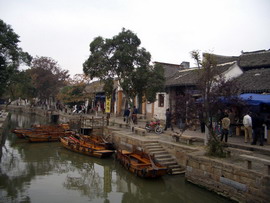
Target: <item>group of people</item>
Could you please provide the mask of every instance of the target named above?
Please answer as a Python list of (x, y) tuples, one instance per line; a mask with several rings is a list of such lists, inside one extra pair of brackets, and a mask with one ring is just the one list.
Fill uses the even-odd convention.
[(250, 142), (251, 140), (251, 138), (253, 138), (251, 144), (252, 145), (256, 145), (257, 141), (261, 142), (260, 143), (260, 146), (263, 146), (264, 138), (263, 127), (264, 123), (264, 119), (261, 117), (256, 113), (249, 115), (252, 113), (248, 113), (244, 116), (243, 121), (243, 122), (245, 133), (245, 143)]
[(124, 116), (123, 114), (124, 120), (124, 122), (129, 123), (130, 121), (130, 117), (131, 115), (131, 119), (134, 124), (137, 124), (138, 120), (137, 122), (138, 118), (137, 117), (138, 112), (138, 108), (137, 110), (136, 106), (134, 106), (133, 109), (132, 113), (130, 108), (127, 108), (124, 112)]
[(72, 114), (76, 114), (74, 113), (81, 114), (81, 113), (85, 114), (87, 110), (85, 105), (74, 105), (73, 108)]
[[(251, 142), (252, 145), (256, 145), (257, 141), (261, 142), (260, 143), (260, 146), (263, 146), (264, 139), (263, 130), (264, 121), (262, 117), (261, 117), (256, 113), (253, 114), (251, 118), (251, 112), (249, 112), (244, 115), (243, 119), (243, 123), (245, 135), (245, 143)], [(225, 143), (226, 141), (227, 143), (228, 139), (229, 132), (231, 132), (231, 134), (235, 134), (235, 130), (236, 126), (234, 122), (235, 121), (231, 111), (228, 112), (230, 113), (226, 112), (225, 113), (221, 121), (221, 140), (222, 142), (225, 137)]]
[[(252, 145), (256, 145), (256, 144), (259, 140), (260, 146), (263, 146), (264, 138), (263, 129), (264, 121), (262, 117), (260, 117), (257, 113), (253, 113), (251, 117), (251, 112), (249, 112), (244, 115), (243, 119), (243, 123), (245, 135), (245, 143), (251, 142)], [(236, 135), (236, 132), (237, 120), (235, 112), (232, 110), (225, 110), (225, 112), (222, 112), (217, 120), (221, 123), (220, 124), (221, 141), (225, 140), (225, 142), (228, 142), (228, 137)], [(129, 123), (130, 119), (131, 118), (134, 124), (137, 124), (137, 117), (138, 111), (136, 107), (135, 105), (132, 113), (129, 107), (124, 112), (124, 122)], [(166, 111), (165, 115), (166, 119), (165, 132), (169, 127), (173, 131), (172, 119), (172, 115), (170, 110), (169, 107)]]

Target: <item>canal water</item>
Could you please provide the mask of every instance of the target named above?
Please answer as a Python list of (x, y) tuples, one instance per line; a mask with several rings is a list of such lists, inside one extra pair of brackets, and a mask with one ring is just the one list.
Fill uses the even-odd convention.
[(145, 180), (135, 176), (126, 170), (113, 158), (101, 159), (90, 157), (72, 152), (62, 147), (60, 143), (29, 143), (25, 140), (18, 138), (10, 131), (16, 127), (29, 127), (33, 124), (45, 124), (46, 120), (42, 117), (26, 114), (12, 112), (8, 124), (3, 133), (5, 140), (2, 147), (2, 154), (0, 166), (0, 202), (47, 203), (77, 202), (120, 203), (173, 203), (180, 202), (187, 203), (192, 202), (204, 203), (229, 202), (229, 200), (215, 194), (185, 181), (184, 176), (165, 176), (159, 179), (153, 180)]

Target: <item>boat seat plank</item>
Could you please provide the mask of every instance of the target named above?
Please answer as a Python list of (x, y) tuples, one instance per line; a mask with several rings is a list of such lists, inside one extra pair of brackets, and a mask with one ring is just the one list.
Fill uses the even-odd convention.
[(144, 163), (148, 163), (149, 162), (148, 159), (144, 158), (139, 155), (135, 154), (132, 154), (132, 158), (133, 157)]
[(122, 150), (122, 152), (121, 150), (122, 154), (127, 155), (132, 153), (126, 150)]
[(151, 166), (150, 162), (149, 164), (145, 163), (146, 164), (132, 164), (136, 167), (140, 167)]

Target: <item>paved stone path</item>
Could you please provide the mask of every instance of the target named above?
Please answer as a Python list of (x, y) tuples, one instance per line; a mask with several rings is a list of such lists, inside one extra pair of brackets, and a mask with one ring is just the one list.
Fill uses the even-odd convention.
[[(244, 140), (244, 135), (242, 135), (238, 136), (228, 137), (228, 142), (229, 146), (233, 146), (236, 147), (253, 151), (265, 151), (270, 157), (270, 144), (267, 143), (267, 141), (264, 142), (264, 146), (260, 146), (258, 142), (257, 145), (252, 145), (249, 143), (245, 143)], [(175, 143), (172, 138), (171, 135), (173, 132), (169, 129), (163, 133), (159, 135), (157, 135), (154, 133), (148, 133), (146, 137), (150, 139), (152, 138)], [(200, 139), (201, 140), (205, 139), (205, 134), (198, 131), (186, 130), (183, 134), (183, 136), (187, 136), (196, 137)], [(121, 117), (113, 117), (109, 120), (113, 120), (120, 123), (124, 123), (123, 118)], [(138, 124), (135, 126), (138, 126), (144, 128), (146, 121), (139, 119), (138, 120)], [(180, 130), (176, 128), (174, 128), (174, 133), (175, 132), (180, 132)], [(203, 145), (203, 142), (197, 143), (199, 142), (194, 143), (197, 145)]]

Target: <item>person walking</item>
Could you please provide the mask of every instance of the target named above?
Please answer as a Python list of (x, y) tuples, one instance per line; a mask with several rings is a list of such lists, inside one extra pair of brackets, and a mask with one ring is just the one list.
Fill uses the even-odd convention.
[(230, 120), (227, 114), (225, 114), (225, 115), (221, 122), (222, 126), (221, 140), (222, 142), (225, 135), (225, 142), (229, 141), (228, 140), (228, 136), (230, 127)]
[(249, 114), (248, 112), (243, 118), (243, 122), (245, 134), (245, 143), (250, 142), (252, 138), (252, 119), (250, 115)]
[(137, 120), (138, 108), (137, 110), (136, 106), (134, 106), (132, 114), (132, 120), (134, 124), (137, 124)]
[(131, 108), (127, 108), (124, 112), (124, 122), (129, 123), (130, 109)]
[(172, 117), (169, 107), (166, 111), (165, 115), (166, 119), (166, 123), (164, 131), (165, 130), (166, 131), (168, 127), (169, 129), (171, 127), (172, 132), (173, 131), (173, 127), (171, 121), (172, 121)]

